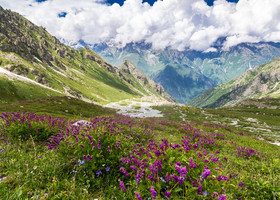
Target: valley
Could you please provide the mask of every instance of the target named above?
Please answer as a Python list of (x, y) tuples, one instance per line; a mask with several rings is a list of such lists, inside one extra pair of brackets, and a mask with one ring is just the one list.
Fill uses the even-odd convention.
[(270, 199), (277, 200), (280, 196), (280, 123), (279, 62), (280, 47), (277, 42), (243, 43), (233, 47), (226, 51), (216, 44), (214, 52), (200, 52), (193, 50), (178, 51), (173, 49), (154, 50), (150, 44), (136, 43), (130, 44), (120, 49), (104, 45), (71, 44), (80, 47), (75, 49), (62, 43), (43, 28), (36, 25), (17, 13), (4, 9), (0, 6), (0, 175), (0, 199), (131, 199), (196, 199), (201, 200)]

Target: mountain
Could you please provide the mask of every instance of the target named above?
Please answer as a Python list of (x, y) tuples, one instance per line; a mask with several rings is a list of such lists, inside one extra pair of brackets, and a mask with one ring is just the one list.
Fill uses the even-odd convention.
[(210, 88), (215, 87), (215, 85), (212, 80), (208, 78), (201, 74), (196, 72), (189, 67), (180, 65), (169, 64), (167, 65), (166, 65), (164, 69), (157, 74), (153, 76), (153, 79), (157, 82), (161, 84), (171, 96), (175, 98), (178, 102), (184, 102), (185, 99), (190, 99), (194, 98), (197, 94), (201, 93), (206, 90)]
[[(120, 48), (110, 44), (104, 44), (88, 45), (81, 40), (80, 43), (72, 44), (70, 45), (77, 47), (86, 45), (97, 52), (110, 63), (115, 66), (119, 66), (125, 59), (132, 61), (137, 67), (141, 71), (146, 74), (156, 82), (161, 84), (167, 92), (171, 94), (179, 103), (184, 103), (199, 94), (215, 86), (222, 84), (239, 76), (248, 70), (253, 68), (256, 66), (266, 63), (280, 55), (280, 43), (265, 42), (255, 43), (243, 43), (232, 47), (228, 49), (223, 49), (222, 45), (225, 39), (219, 39), (210, 51), (201, 52), (188, 49), (184, 51), (180, 51), (168, 48), (161, 50), (153, 49), (152, 44), (138, 43), (132, 43), (128, 44), (124, 47)], [(172, 73), (178, 74), (183, 73), (179, 79), (175, 79), (171, 81), (172, 85), (168, 83), (171, 82), (164, 79), (170, 76), (170, 67), (174, 69)], [(192, 80), (194, 74), (199, 77), (203, 77), (198, 83), (203, 86), (198, 90), (197, 84), (192, 85), (188, 84), (189, 80)]]
[(137, 69), (135, 65), (131, 62), (127, 60), (126, 60), (120, 65), (119, 69), (125, 77), (129, 80), (131, 80), (131, 84), (136, 88), (138, 89), (141, 94), (148, 96), (156, 96), (159, 98), (163, 98), (163, 100), (167, 100), (170, 102), (175, 102), (173, 98), (167, 93), (166, 93), (164, 89), (161, 85), (156, 83), (144, 74), (144, 73)]
[(253, 69), (246, 72), (239, 77), (229, 82), (209, 90), (199, 95), (190, 101), (187, 102), (187, 105), (191, 106), (209, 108), (213, 108), (223, 106), (232, 105), (246, 99), (275, 98), (280, 98), (280, 56), (272, 61), (264, 65), (258, 66)]
[(125, 99), (144, 96), (139, 90), (133, 86), (132, 81), (125, 77), (119, 69), (111, 65), (90, 49), (86, 47), (76, 50), (63, 44), (56, 38), (52, 36), (42, 27), (38, 27), (20, 15), (0, 7), (0, 78), (1, 86), (0, 84), (1, 94), (0, 101), (5, 102), (21, 100), (28, 100), (40, 97), (49, 96), (69, 95), (86, 101), (104, 103)]

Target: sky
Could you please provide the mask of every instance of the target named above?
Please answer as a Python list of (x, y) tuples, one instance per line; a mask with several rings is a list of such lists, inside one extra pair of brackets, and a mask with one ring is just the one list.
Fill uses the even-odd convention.
[(225, 37), (226, 39), (222, 46), (225, 49), (243, 42), (254, 42), (267, 41), (280, 42), (280, 0), (201, 0), (143, 0), (102, 0), (0, 0), (0, 5), (5, 8), (18, 12), (36, 24), (45, 27), (50, 33), (59, 38), (74, 42), (81, 40), (89, 44), (93, 44), (106, 42), (108, 44), (122, 47), (131, 42), (142, 42), (151, 43), (154, 49), (162, 49), (169, 47), (180, 50), (188, 48), (200, 51), (216, 51), (213, 45), (218, 38)]

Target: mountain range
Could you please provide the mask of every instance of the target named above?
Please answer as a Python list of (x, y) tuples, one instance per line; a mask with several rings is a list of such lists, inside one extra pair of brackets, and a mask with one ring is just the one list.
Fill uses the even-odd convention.
[(139, 43), (131, 43), (121, 48), (116, 47), (110, 44), (103, 44), (89, 45), (81, 41), (78, 43), (69, 43), (74, 47), (78, 48), (82, 46), (87, 46), (94, 50), (111, 64), (118, 67), (125, 59), (129, 60), (135, 64), (139, 70), (146, 74), (156, 82), (161, 84), (167, 92), (179, 102), (184, 103), (201, 93), (207, 90), (231, 80), (239, 76), (248, 70), (252, 69), (256, 66), (267, 63), (276, 57), (280, 55), (280, 43), (267, 42), (253, 43), (243, 43), (227, 49), (222, 48), (225, 37), (217, 41), (210, 51), (202, 52), (187, 49), (184, 51), (180, 51), (168, 48), (161, 50), (154, 49), (151, 44)]

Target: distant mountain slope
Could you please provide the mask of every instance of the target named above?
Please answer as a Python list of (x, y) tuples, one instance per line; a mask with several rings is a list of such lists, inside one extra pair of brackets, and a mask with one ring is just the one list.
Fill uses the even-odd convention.
[(187, 102), (187, 105), (191, 106), (200, 107), (211, 108), (218, 107), (226, 105), (231, 105), (246, 99), (258, 99), (266, 97), (273, 98), (280, 98), (280, 56), (272, 61), (266, 64), (259, 66), (254, 69), (248, 71), (241, 76), (227, 83), (221, 85), (205, 92), (199, 95), (190, 101)]
[(133, 86), (139, 90), (139, 91), (145, 95), (149, 96), (153, 95), (159, 97), (157, 98), (162, 98), (171, 102), (175, 102), (173, 98), (167, 93), (166, 93), (164, 89), (161, 85), (156, 83), (139, 70), (138, 70), (134, 64), (127, 60), (126, 60), (120, 65), (119, 69), (127, 79), (132, 81)]
[(200, 93), (215, 86), (214, 82), (210, 79), (206, 77), (199, 73), (197, 73), (190, 68), (186, 66), (176, 65), (166, 65), (164, 69), (157, 74), (153, 76), (153, 79), (157, 82), (161, 84), (171, 96), (175, 98), (178, 102), (183, 103), (185, 103), (184, 99), (191, 99)]
[[(244, 43), (230, 48), (226, 50), (222, 49), (222, 39), (215, 44), (215, 51), (202, 52), (191, 50), (180, 51), (168, 48), (161, 50), (156, 50), (152, 48), (151, 44), (139, 43), (135, 43), (129, 44), (122, 48), (117, 48), (117, 47), (105, 44), (99, 44), (90, 46), (90, 48), (96, 51), (110, 63), (118, 67), (125, 59), (132, 61), (137, 67), (137, 68), (150, 77), (156, 82), (161, 84), (167, 92), (171, 94), (179, 102), (185, 102), (200, 93), (205, 91), (211, 87), (224, 83), (237, 77), (256, 66), (266, 63), (280, 55), (280, 43)], [(163, 79), (170, 74), (165, 74), (167, 65), (174, 66), (177, 75), (184, 71), (191, 76), (195, 74), (206, 77), (204, 85), (201, 90), (197, 90), (196, 85), (191, 88), (189, 84), (185, 85), (181, 85), (182, 77), (184, 77), (186, 82), (193, 78), (185, 75), (178, 79), (174, 79), (171, 84), (168, 83)], [(76, 47), (88, 44), (82, 43), (80, 44), (71, 44)], [(180, 68), (180, 72), (176, 71)], [(178, 89), (179, 84), (181, 89)], [(177, 91), (171, 93), (170, 91)]]
[[(87, 47), (77, 50), (63, 44), (59, 40), (52, 36), (42, 27), (37, 26), (18, 14), (4, 9), (0, 7), (0, 66), (3, 70), (7, 70), (11, 73), (3, 76), (9, 77), (17, 75), (17, 81), (22, 81), (20, 77), (27, 78), (31, 85), (42, 86), (55, 90), (57, 94), (71, 95), (84, 100), (106, 103), (114, 101), (118, 101), (124, 99), (143, 96), (131, 83), (131, 80), (129, 80), (121, 73), (119, 69), (109, 64), (94, 52)], [(13, 81), (9, 79), (2, 79), (8, 81)], [(40, 83), (36, 85), (33, 81)]]

